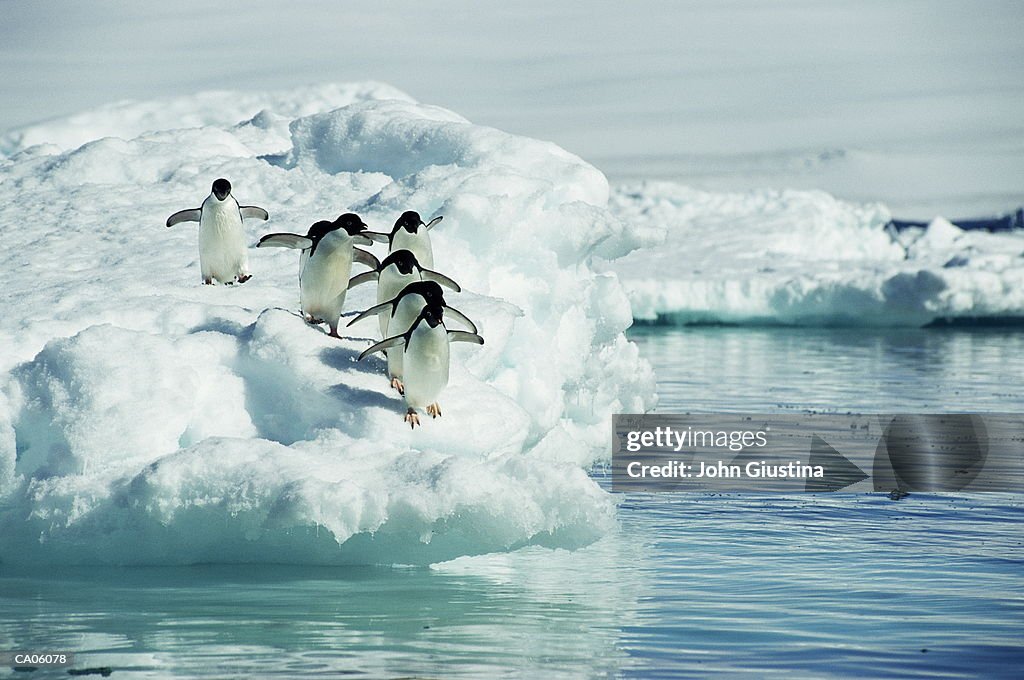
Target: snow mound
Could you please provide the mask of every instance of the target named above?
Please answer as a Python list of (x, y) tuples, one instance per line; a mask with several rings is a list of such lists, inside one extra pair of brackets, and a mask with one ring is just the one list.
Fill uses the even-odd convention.
[(601, 266), (617, 274), (626, 287), (635, 318), (645, 321), (682, 324), (705, 323), (901, 326), (921, 326), (940, 319), (1024, 316), (1024, 235), (965, 232), (939, 217), (923, 230), (906, 231), (897, 238), (885, 228), (891, 218), (886, 207), (876, 204), (850, 204), (816, 191), (758, 191), (740, 194), (706, 192), (667, 182), (654, 182), (618, 188), (609, 201), (613, 213), (629, 224), (637, 237), (657, 245)]
[(36, 145), (51, 145), (62, 151), (72, 150), (88, 142), (106, 137), (133, 139), (147, 132), (192, 128), (221, 127), (256, 125), (266, 128), (272, 121), (284, 121), (284, 128), (293, 119), (367, 100), (412, 100), (406, 94), (386, 84), (369, 82), (309, 86), (278, 92), (209, 91), (187, 96), (146, 101), (121, 101), (42, 124), (13, 129), (0, 136), (0, 152), (10, 156)]
[[(232, 562), (423, 564), (528, 545), (575, 548), (592, 542), (614, 526), (614, 504), (581, 468), (604, 454), (609, 413), (647, 409), (653, 402), (653, 376), (623, 332), (631, 322), (629, 303), (616, 276), (591, 269), (591, 256), (618, 257), (642, 242), (607, 210), (608, 185), (600, 172), (556, 146), (473, 125), (452, 112), (419, 104), (386, 86), (360, 83), (267, 94), (211, 93), (162, 102), (123, 103), (7, 134), (0, 183), (9, 199), (0, 208), (5, 237), (0, 279), (5, 291), (0, 327), (0, 539), (0, 562), (141, 564)], [(485, 346), (453, 345), (452, 380), (441, 399), (445, 415), (412, 432), (402, 421), (402, 401), (388, 386), (380, 358), (355, 362), (376, 331), (376, 323), (357, 324), (341, 342), (303, 323), (297, 314), (297, 256), (290, 250), (252, 250), (253, 279), (243, 286), (199, 286), (195, 225), (161, 226), (168, 213), (199, 204), (217, 176), (229, 177), (241, 202), (267, 207), (272, 221), (247, 225), (252, 241), (266, 231), (303, 231), (311, 222), (353, 209), (377, 230), (385, 230), (407, 208), (446, 218), (433, 232), (436, 267), (458, 280), (467, 291), (448, 300), (479, 323)], [(372, 284), (351, 290), (347, 309), (363, 309), (374, 302)]]

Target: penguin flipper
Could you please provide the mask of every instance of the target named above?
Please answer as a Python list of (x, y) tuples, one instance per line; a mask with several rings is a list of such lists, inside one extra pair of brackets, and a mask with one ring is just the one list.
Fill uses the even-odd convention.
[(380, 266), (380, 262), (375, 256), (368, 252), (358, 248), (353, 248), (353, 261), (357, 263), (363, 264), (368, 266), (375, 270), (379, 270)]
[(385, 350), (405, 343), (407, 339), (402, 335), (398, 336), (394, 336), (383, 340), (373, 345), (362, 352), (357, 359), (360, 361), (368, 355), (372, 353)]
[(375, 270), (362, 273), (350, 279), (348, 285), (348, 289), (350, 289), (367, 282), (378, 280), (378, 274)]
[(269, 219), (269, 214), (265, 209), (255, 206), (240, 206), (240, 213), (242, 218), (257, 218), (265, 221)]
[(279, 247), (304, 250), (311, 248), (313, 245), (313, 241), (305, 236), (289, 233), (272, 233), (261, 237), (256, 247)]
[(365, 232), (352, 236), (353, 243), (361, 245), (372, 246), (374, 241), (364, 234)]
[(384, 243), (390, 243), (390, 235), (385, 233), (370, 231), (364, 231), (359, 234), (367, 237), (375, 242)]
[(446, 276), (438, 272), (424, 268), (420, 268), (422, 279), (433, 281), (456, 292), (461, 292), (461, 287), (458, 283)]
[(179, 211), (171, 215), (166, 222), (166, 227), (171, 227), (179, 223), (186, 222), (199, 222), (201, 218), (201, 208), (193, 208)]
[(366, 318), (383, 312), (393, 305), (393, 301), (388, 301), (374, 306), (366, 310), (355, 317), (347, 324), (347, 327), (352, 325), (357, 322)]
[[(460, 311), (449, 306), (445, 306), (445, 315), (450, 317), (468, 326), (472, 334), (475, 334), (479, 331), (474, 323)], [(448, 332), (454, 332), (453, 330)]]
[(476, 333), (469, 333), (462, 331), (452, 330), (448, 330), (449, 342), (467, 342), (482, 345), (484, 344), (484, 339)]
[(429, 230), (437, 224), (443, 220), (443, 216), (439, 216), (434, 218), (424, 226), (424, 230)]

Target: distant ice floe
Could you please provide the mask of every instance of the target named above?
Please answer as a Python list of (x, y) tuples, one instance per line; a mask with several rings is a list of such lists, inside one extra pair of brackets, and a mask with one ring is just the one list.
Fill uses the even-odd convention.
[(1024, 317), (1024, 233), (966, 232), (938, 217), (924, 228), (895, 233), (885, 228), (892, 216), (880, 204), (851, 204), (816, 191), (758, 191), (740, 194), (706, 192), (668, 182), (650, 182), (618, 188), (609, 200), (612, 212), (628, 224), (637, 238), (652, 245), (602, 267), (620, 277), (628, 292), (634, 317), (642, 321), (676, 324), (713, 323), (816, 325), (919, 326), (946, 320), (986, 320)]
[[(275, 93), (209, 93), (169, 100), (121, 103), (8, 133), (0, 144), (0, 221), (5, 243), (0, 255), (0, 310), (0, 562), (158, 564), (225, 562), (424, 564), (529, 545), (574, 548), (591, 543), (614, 526), (614, 502), (583, 469), (606, 452), (610, 413), (642, 411), (653, 405), (653, 375), (623, 332), (633, 320), (625, 293), (614, 274), (594, 272), (591, 257), (616, 258), (644, 242), (607, 210), (608, 184), (600, 171), (554, 145), (476, 126), (450, 111), (417, 103), (389, 86), (369, 83), (318, 87)], [(304, 231), (313, 221), (355, 210), (374, 229), (387, 230), (404, 209), (446, 218), (433, 232), (435, 268), (455, 278), (467, 291), (449, 300), (478, 323), (486, 346), (454, 345), (452, 382), (441, 398), (445, 414), (413, 432), (402, 422), (402, 401), (389, 387), (380, 358), (355, 362), (375, 335), (376, 323), (360, 324), (339, 342), (298, 318), (297, 257), (293, 251), (251, 251), (252, 280), (242, 286), (200, 286), (195, 225), (162, 226), (169, 213), (199, 204), (219, 176), (229, 178), (240, 201), (268, 208), (271, 222), (246, 226), (252, 242), (268, 231)], [(351, 290), (347, 307), (352, 311), (373, 305), (372, 285)]]

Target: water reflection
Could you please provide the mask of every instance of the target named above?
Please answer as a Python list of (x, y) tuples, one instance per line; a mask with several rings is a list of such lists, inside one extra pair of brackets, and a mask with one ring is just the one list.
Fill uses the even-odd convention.
[(682, 328), (636, 328), (630, 335), (640, 344), (642, 352), (657, 368), (660, 411), (727, 412), (794, 410), (874, 412), (955, 411), (1015, 411), (1024, 408), (1024, 371), (1020, 365), (1024, 352), (1024, 333), (1011, 333), (925, 329), (771, 329), (712, 327)]
[(628, 659), (619, 643), (620, 627), (636, 608), (637, 586), (613, 571), (619, 563), (636, 563), (635, 546), (613, 536), (579, 553), (538, 549), (456, 561), (433, 568), (337, 568), (258, 565), (217, 565), (157, 568), (0, 569), (0, 647), (80, 651), (76, 667), (110, 666), (122, 677), (202, 676), (219, 673), (292, 677), (320, 674), (333, 675), (478, 677), (501, 672), (542, 673), (551, 677), (578, 677), (581, 667), (616, 675)]

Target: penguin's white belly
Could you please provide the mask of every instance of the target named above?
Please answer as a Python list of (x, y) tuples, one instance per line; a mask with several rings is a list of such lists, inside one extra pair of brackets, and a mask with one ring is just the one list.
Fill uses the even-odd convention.
[[(408, 284), (422, 280), (417, 270), (407, 275), (403, 274), (393, 265), (388, 265), (381, 273), (378, 279), (377, 298), (378, 304), (394, 299)], [(387, 337), (390, 319), (390, 311), (378, 315), (382, 340)], [(404, 332), (415, 318), (412, 318), (400, 332)]]
[[(393, 316), (382, 314), (388, 326), (384, 329), (385, 337), (390, 337), (404, 334), (415, 321), (426, 304), (426, 300), (420, 294), (403, 296)], [(401, 379), (404, 372), (404, 352), (393, 348), (387, 351), (388, 365), (388, 372), (391, 377)]]
[(346, 295), (348, 282), (352, 264), (352, 248), (350, 243), (327, 242), (330, 237), (325, 237), (303, 266), (300, 276), (300, 300), (302, 311), (335, 324), (340, 316)]
[(241, 218), (235, 206), (224, 206), (208, 207), (204, 206), (200, 219), (199, 236), (200, 266), (204, 280), (214, 278), (223, 283), (232, 282), (238, 277), (248, 273), (247, 255)]
[(414, 408), (423, 408), (437, 401), (439, 394), (447, 385), (449, 378), (449, 343), (445, 327), (441, 323), (433, 329), (422, 321), (413, 333), (404, 352), (404, 396), (408, 405)]
[(415, 256), (418, 263), (424, 268), (433, 269), (433, 257), (429, 234), (425, 229), (421, 229), (415, 233), (410, 233), (404, 229), (399, 229), (392, 238), (390, 253), (403, 249), (411, 251)]

